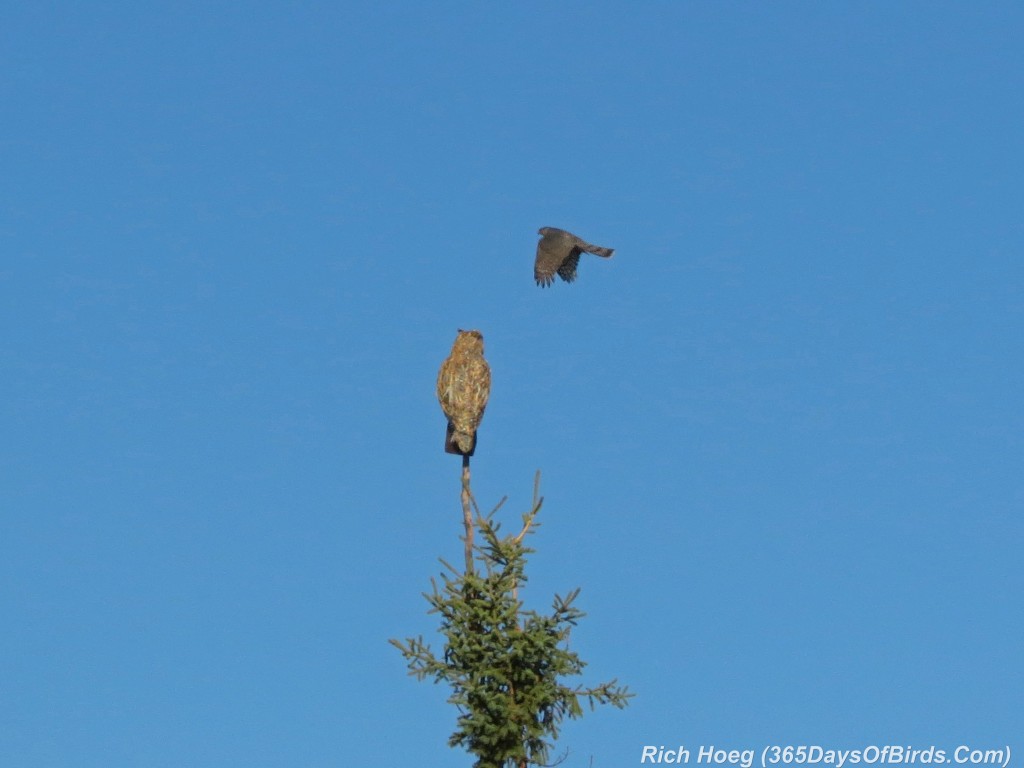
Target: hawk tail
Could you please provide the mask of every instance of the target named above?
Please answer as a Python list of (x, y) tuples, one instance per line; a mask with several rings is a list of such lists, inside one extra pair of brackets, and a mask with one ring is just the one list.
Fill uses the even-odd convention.
[(446, 453), (458, 455), (473, 456), (475, 451), (476, 443), (476, 437), (475, 433), (456, 432), (453, 426), (449, 421), (446, 432), (444, 449)]
[(583, 250), (594, 255), (605, 258), (611, 258), (614, 252), (614, 249), (592, 245), (588, 243), (585, 246)]

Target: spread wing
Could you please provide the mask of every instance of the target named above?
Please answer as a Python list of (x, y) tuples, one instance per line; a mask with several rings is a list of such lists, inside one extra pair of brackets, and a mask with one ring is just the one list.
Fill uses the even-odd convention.
[[(563, 279), (567, 279), (561, 271), (567, 258), (571, 258), (575, 249), (568, 248), (556, 239), (546, 235), (538, 242), (535, 263), (535, 279), (537, 284), (546, 287), (553, 282), (556, 273), (562, 274)], [(579, 257), (579, 251), (575, 252), (575, 260), (572, 265), (572, 272), (575, 273), (575, 267)]]

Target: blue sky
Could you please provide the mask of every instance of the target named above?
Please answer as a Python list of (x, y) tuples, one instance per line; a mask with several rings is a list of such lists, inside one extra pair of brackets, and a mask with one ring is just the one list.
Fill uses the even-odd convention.
[[(443, 688), (414, 682), (387, 639), (434, 632), (422, 595), (442, 558), (459, 558), (459, 460), (442, 452), (444, 421), (434, 397), (435, 374), (459, 327), (481, 329), (495, 382), (473, 465), (475, 495), (486, 509), (507, 493), (509, 525), (527, 508), (537, 468), (546, 499), (524, 599), (538, 610), (578, 585), (586, 617), (572, 638), (591, 683), (616, 676), (638, 694), (626, 711), (600, 709), (563, 730), (568, 767), (637, 765), (644, 744), (755, 748), (778, 744), (1024, 747), (1023, 345), (1024, 12), (1017, 3), (438, 3), (84, 4), (56, 2), (7, 8), (0, 29), (0, 242), (0, 616), (0, 765), (25, 768), (401, 765), (469, 766), (470, 758), (445, 746), (455, 721)], [(548, 224), (617, 249), (612, 261), (584, 257), (577, 283), (540, 290), (531, 279), (537, 228)]]

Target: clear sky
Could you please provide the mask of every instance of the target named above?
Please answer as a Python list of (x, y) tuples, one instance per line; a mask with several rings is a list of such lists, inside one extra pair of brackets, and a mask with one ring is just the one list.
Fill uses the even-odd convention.
[[(58, 3), (12, 3), (0, 24), (0, 767), (244, 768), (382, 765), (469, 766), (468, 756), (445, 745), (456, 720), (443, 688), (412, 680), (388, 639), (435, 631), (420, 592), (460, 550), (459, 459), (443, 453), (444, 420), (434, 397), (435, 374), (460, 327), (482, 330), (494, 383), (473, 466), (475, 494), (486, 509), (508, 493), (507, 525), (527, 509), (536, 469), (546, 497), (524, 600), (538, 610), (577, 585), (587, 614), (571, 644), (589, 663), (583, 683), (617, 677), (638, 695), (627, 710), (601, 709), (564, 728), (565, 766), (636, 766), (644, 744), (757, 748), (775, 744), (1013, 747), (1024, 750), (1024, 340), (1024, 10), (1019, 3), (870, 2), (532, 3)], [(537, 228), (551, 224), (617, 250), (609, 262), (585, 255), (577, 282), (539, 290), (531, 278)]]

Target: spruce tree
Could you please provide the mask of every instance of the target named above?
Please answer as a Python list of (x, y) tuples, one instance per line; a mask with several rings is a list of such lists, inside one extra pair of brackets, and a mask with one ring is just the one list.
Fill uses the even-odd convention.
[[(567, 685), (563, 680), (580, 675), (586, 663), (567, 647), (571, 630), (585, 614), (574, 604), (581, 590), (575, 588), (564, 597), (555, 594), (549, 615), (526, 609), (518, 597), (520, 586), (526, 583), (527, 556), (534, 551), (524, 544), (526, 536), (534, 534), (543, 500), (539, 495), (540, 473), (536, 475), (531, 509), (522, 516), (522, 528), (514, 535), (503, 535), (496, 517), (504, 499), (487, 515), (481, 515), (469, 488), (469, 457), (463, 457), (462, 500), (464, 514), (466, 566), (461, 572), (445, 561), (440, 584), (432, 578), (432, 592), (423, 594), (430, 605), (429, 613), (438, 615), (445, 649), (437, 656), (422, 637), (390, 641), (406, 658), (411, 676), (447, 683), (452, 691), (448, 701), (458, 709), (457, 727), (448, 740), (451, 747), (461, 746), (476, 757), (475, 768), (523, 768), (546, 765), (563, 719), (582, 717), (581, 699), (593, 709), (599, 703), (624, 708), (632, 694), (615, 680), (590, 687)], [(483, 539), (477, 546), (473, 542), (474, 527)]]

